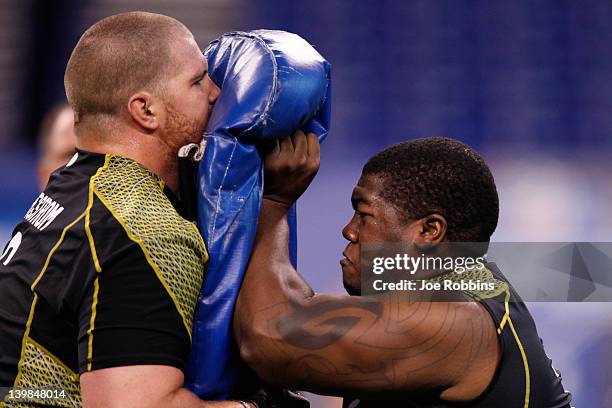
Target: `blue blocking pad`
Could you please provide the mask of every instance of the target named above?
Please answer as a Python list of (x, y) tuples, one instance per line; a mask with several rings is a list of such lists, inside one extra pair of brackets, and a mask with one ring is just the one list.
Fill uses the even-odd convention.
[[(254, 240), (263, 191), (263, 164), (259, 149), (264, 143), (290, 136), (298, 129), (315, 133), (321, 142), (327, 136), (330, 123), (331, 91), (330, 65), (314, 48), (298, 35), (281, 31), (258, 30), (249, 32), (230, 32), (213, 41), (205, 51), (210, 79), (222, 89), (212, 113), (204, 136), (205, 150), (198, 171), (197, 189), (198, 225), (206, 243), (209, 254), (206, 276), (194, 317), (192, 352), (188, 364), (185, 386), (204, 399), (227, 399), (253, 387), (252, 375), (241, 360), (232, 332), (232, 321), (235, 303), (249, 258)], [(289, 222), (291, 230), (290, 255), (295, 266), (297, 251), (295, 206), (291, 210)]]

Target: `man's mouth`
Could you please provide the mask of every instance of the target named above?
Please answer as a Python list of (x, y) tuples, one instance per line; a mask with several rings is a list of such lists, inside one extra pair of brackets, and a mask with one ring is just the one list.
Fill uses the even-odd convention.
[(348, 258), (346, 254), (343, 251), (342, 255), (345, 257), (340, 260), (340, 265), (343, 266), (353, 265), (352, 261)]

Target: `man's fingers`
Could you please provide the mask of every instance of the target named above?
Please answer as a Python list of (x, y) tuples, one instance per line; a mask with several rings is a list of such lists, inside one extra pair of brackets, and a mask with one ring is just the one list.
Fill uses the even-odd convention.
[(294, 146), (296, 159), (306, 158), (308, 151), (308, 144), (306, 135), (300, 130), (297, 130), (291, 137)]
[(320, 159), (320, 143), (317, 136), (313, 133), (309, 133), (306, 140), (307, 142), (307, 152), (309, 159), (315, 159), (316, 157), (317, 163)]
[(273, 148), (272, 148), (270, 153), (276, 156), (280, 154), (281, 149), (280, 147), (280, 143), (278, 139), (275, 139), (273, 143)]
[(283, 139), (282, 139), (280, 143), (280, 151), (284, 154), (291, 154), (295, 151), (294, 144), (292, 138), (293, 137), (287, 137)]
[(266, 163), (274, 159), (279, 156), (280, 152), (280, 143), (278, 139), (275, 139), (267, 144), (264, 148), (265, 154), (265, 159)]
[(265, 175), (264, 196), (285, 204), (290, 205), (298, 199), (306, 189), (318, 171), (320, 160), (319, 156), (320, 152), (318, 137), (312, 133), (308, 135), (298, 129), (292, 136), (278, 141), (271, 154), (267, 156), (264, 168)]
[(276, 143), (269, 153), (268, 157), (278, 165), (285, 165), (295, 169), (307, 165), (315, 165), (318, 167), (320, 151), (319, 142), (317, 136), (313, 133), (306, 135), (302, 130), (297, 130), (292, 136), (282, 139), (276, 141)]

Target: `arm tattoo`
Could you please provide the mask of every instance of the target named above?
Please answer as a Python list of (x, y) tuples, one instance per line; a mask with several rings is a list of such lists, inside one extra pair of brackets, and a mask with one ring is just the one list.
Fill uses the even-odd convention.
[[(351, 310), (357, 307), (330, 301), (324, 301), (309, 307), (296, 309), (277, 323), (277, 330), (286, 342), (298, 348), (309, 350), (321, 349), (334, 343), (357, 325), (362, 319)], [(381, 317), (383, 308), (380, 303), (371, 302), (359, 306), (362, 311), (372, 315), (377, 319)]]
[(333, 384), (341, 383), (346, 389), (373, 388), (379, 387), (397, 389), (414, 380), (414, 376), (423, 370), (447, 370), (450, 363), (458, 373), (467, 370), (483, 350), (492, 346), (491, 337), (486, 335), (487, 315), (461, 312), (466, 305), (459, 303), (449, 304), (426, 302), (385, 302), (363, 298), (338, 299), (314, 301), (307, 305), (282, 302), (259, 312), (266, 316), (269, 338), (274, 339), (273, 349), (262, 347), (261, 352), (284, 354), (287, 364), (279, 374), (294, 378), (290, 373), (299, 373), (299, 378), (307, 384), (330, 384), (330, 389), (334, 389)]

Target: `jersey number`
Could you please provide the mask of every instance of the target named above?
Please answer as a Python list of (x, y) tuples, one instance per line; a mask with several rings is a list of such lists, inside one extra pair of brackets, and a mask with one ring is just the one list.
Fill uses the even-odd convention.
[(21, 243), (22, 239), (22, 232), (17, 232), (8, 244), (1, 257), (0, 256), (0, 261), (5, 260), (1, 263), (6, 267), (15, 254)]

